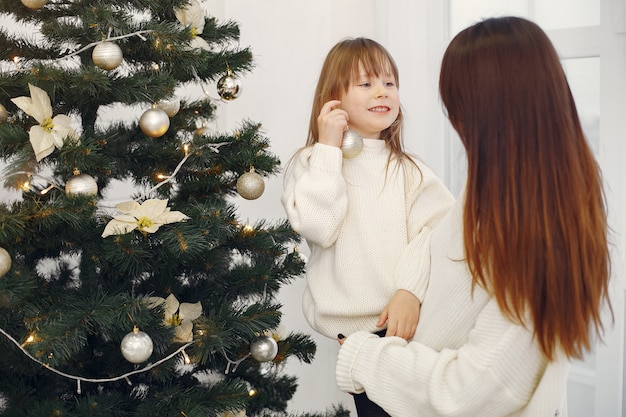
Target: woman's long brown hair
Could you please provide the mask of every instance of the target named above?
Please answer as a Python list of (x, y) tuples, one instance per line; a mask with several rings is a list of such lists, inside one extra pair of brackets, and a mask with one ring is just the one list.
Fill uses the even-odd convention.
[(513, 321), (532, 328), (542, 352), (551, 360), (560, 349), (566, 356), (579, 358), (592, 347), (594, 336), (601, 336), (603, 331), (601, 318), (604, 301), (610, 307), (608, 296), (610, 264), (606, 210), (600, 170), (583, 133), (574, 101), (558, 55), (546, 34), (535, 24), (523, 18), (503, 17), (487, 19), (464, 30), (455, 37), (444, 54), (440, 76), (440, 94), (451, 123), (460, 136), (467, 153), (468, 172), (463, 223), (465, 254), (474, 282), (494, 295), (502, 311)]

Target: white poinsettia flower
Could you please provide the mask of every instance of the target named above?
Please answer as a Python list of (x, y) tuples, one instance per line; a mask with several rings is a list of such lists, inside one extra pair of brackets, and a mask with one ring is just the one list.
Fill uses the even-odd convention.
[(71, 126), (71, 119), (65, 115), (58, 115), (52, 118), (52, 109), (50, 99), (47, 93), (43, 90), (29, 83), (30, 97), (23, 96), (11, 99), (12, 102), (26, 113), (34, 118), (39, 124), (31, 127), (29, 131), (29, 136), (31, 144), (34, 150), (37, 161), (39, 161), (52, 153), (55, 147), (60, 149), (63, 145), (66, 138), (77, 140), (77, 135), (75, 130)]
[(161, 225), (182, 221), (190, 218), (179, 211), (171, 211), (167, 206), (168, 200), (150, 199), (141, 204), (134, 201), (130, 201), (117, 204), (116, 209), (119, 213), (108, 223), (103, 232), (102, 238), (112, 235), (126, 234), (136, 229), (143, 233), (153, 233), (157, 231)]
[(193, 38), (190, 45), (193, 48), (199, 48), (207, 50), (211, 50), (208, 43), (198, 35), (202, 33), (204, 28), (205, 20), (204, 12), (200, 3), (196, 0), (191, 0), (188, 4), (181, 8), (174, 8), (174, 12), (177, 19), (181, 24), (187, 27), (190, 27), (192, 32)]
[(184, 343), (193, 341), (193, 320), (197, 319), (202, 313), (202, 307), (201, 302), (191, 303), (179, 303), (174, 294), (170, 294), (166, 299), (159, 297), (149, 297), (150, 307), (153, 308), (163, 304), (165, 313), (164, 316), (164, 324), (171, 326), (176, 327), (174, 341)]

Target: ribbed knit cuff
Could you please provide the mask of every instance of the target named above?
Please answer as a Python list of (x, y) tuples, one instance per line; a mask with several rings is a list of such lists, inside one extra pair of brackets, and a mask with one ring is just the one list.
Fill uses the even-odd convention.
[(356, 394), (364, 392), (364, 388), (357, 382), (352, 380), (352, 372), (360, 350), (367, 339), (379, 337), (366, 331), (361, 331), (351, 334), (345, 341), (339, 351), (336, 364), (336, 379), (339, 389), (343, 391)]

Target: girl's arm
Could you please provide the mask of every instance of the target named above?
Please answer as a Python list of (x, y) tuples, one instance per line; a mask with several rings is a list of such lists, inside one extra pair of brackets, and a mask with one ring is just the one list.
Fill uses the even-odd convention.
[(340, 148), (318, 143), (310, 148), (306, 148), (297, 154), (289, 165), (284, 178), (284, 192), (281, 200), (293, 229), (300, 234), (309, 242), (325, 247), (331, 246), (336, 240), (341, 230), (348, 204), (345, 181), (342, 175), (342, 156)]
[(407, 174), (405, 189), (407, 208), (407, 235), (408, 244), (402, 254), (395, 271), (395, 282), (398, 290), (406, 290), (414, 294), (422, 302), (428, 285), (430, 270), (430, 236), (432, 231), (450, 210), (454, 204), (455, 200), (447, 188), (431, 169), (418, 161), (419, 171), (407, 163), (411, 168)]
[(432, 231), (451, 208), (454, 203), (453, 197), (445, 186), (428, 167), (418, 162), (419, 170), (405, 160), (405, 167), (408, 171), (405, 177), (405, 190), (408, 243), (400, 258), (396, 267), (394, 277), (397, 291), (379, 317), (377, 326), (382, 327), (387, 322), (387, 336), (398, 336), (408, 340), (412, 338), (415, 332), (419, 319), (421, 304), (428, 285), (430, 273), (430, 236)]

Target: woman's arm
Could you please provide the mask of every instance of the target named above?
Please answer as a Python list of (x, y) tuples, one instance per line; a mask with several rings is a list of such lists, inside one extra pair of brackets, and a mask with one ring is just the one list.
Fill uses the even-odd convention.
[[(336, 371), (337, 382), (341, 390), (355, 393), (366, 391), (369, 397), (393, 416), (466, 416), (501, 417), (521, 409), (528, 403), (546, 368), (547, 362), (534, 342), (531, 331), (510, 322), (502, 316), (496, 302), (492, 300), (483, 308), (464, 346), (437, 351), (417, 342), (409, 342), (397, 337), (379, 338), (365, 332), (358, 332), (345, 339), (338, 356)], [(561, 399), (557, 396), (555, 404)]]

